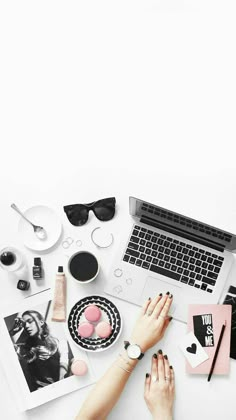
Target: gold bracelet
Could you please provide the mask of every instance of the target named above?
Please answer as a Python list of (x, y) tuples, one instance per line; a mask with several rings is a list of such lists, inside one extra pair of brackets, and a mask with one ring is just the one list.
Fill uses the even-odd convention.
[(123, 370), (129, 373), (133, 372), (124, 368), (118, 364), (116, 363), (118, 367), (119, 367)]
[(124, 360), (126, 364), (130, 365), (129, 361), (125, 359), (121, 353), (119, 353), (119, 356)]

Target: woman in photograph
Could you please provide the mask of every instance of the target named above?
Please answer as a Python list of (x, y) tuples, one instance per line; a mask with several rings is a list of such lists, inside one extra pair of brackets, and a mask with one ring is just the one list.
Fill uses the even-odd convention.
[(31, 392), (60, 380), (68, 376), (69, 376), (69, 350), (67, 340), (58, 340), (50, 335), (49, 328), (43, 317), (38, 311), (33, 310), (29, 310), (24, 312), (20, 318), (16, 317), (14, 325), (10, 332), (13, 342), (15, 334), (19, 332), (23, 329), (23, 332), (14, 344), (15, 348), (29, 387)]

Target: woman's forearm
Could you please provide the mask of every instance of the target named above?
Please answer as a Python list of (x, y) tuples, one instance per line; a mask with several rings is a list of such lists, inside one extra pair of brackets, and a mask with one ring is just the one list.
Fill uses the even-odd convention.
[(77, 420), (100, 420), (105, 419), (118, 400), (133, 370), (138, 362), (128, 358), (126, 352), (123, 350), (114, 362), (104, 375), (97, 383), (85, 401), (76, 419)]
[[(98, 382), (85, 401), (77, 417), (77, 420), (101, 420), (105, 419), (118, 400), (128, 380), (138, 361), (129, 358), (126, 351), (123, 350), (112, 365)], [(144, 353), (162, 338), (171, 318), (168, 315), (168, 311), (171, 305), (173, 296), (167, 292), (164, 297), (161, 293), (153, 299), (149, 298), (143, 305), (137, 320), (132, 331), (130, 343), (135, 344), (140, 347), (142, 353)]]

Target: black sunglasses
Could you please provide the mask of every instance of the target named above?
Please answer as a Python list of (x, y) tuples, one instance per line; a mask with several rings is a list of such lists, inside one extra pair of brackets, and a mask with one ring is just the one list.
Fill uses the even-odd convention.
[(87, 222), (90, 210), (92, 210), (97, 218), (102, 221), (107, 221), (112, 219), (115, 213), (115, 208), (116, 200), (114, 196), (110, 198), (103, 199), (87, 204), (77, 204), (64, 206), (64, 210), (70, 223), (76, 226), (82, 226)]

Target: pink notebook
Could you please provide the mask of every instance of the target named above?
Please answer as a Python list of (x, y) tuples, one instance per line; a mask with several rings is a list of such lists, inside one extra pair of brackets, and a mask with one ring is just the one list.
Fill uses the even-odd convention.
[(213, 374), (228, 374), (229, 370), (230, 343), (231, 331), (231, 315), (232, 309), (231, 305), (203, 304), (205, 305), (194, 304), (196, 305), (189, 305), (188, 314), (188, 325), (187, 323), (188, 332), (192, 331), (199, 341), (210, 358), (194, 368), (186, 361), (186, 372), (193, 374), (208, 374), (210, 370), (223, 323), (226, 321), (226, 326), (220, 348), (214, 369)]

